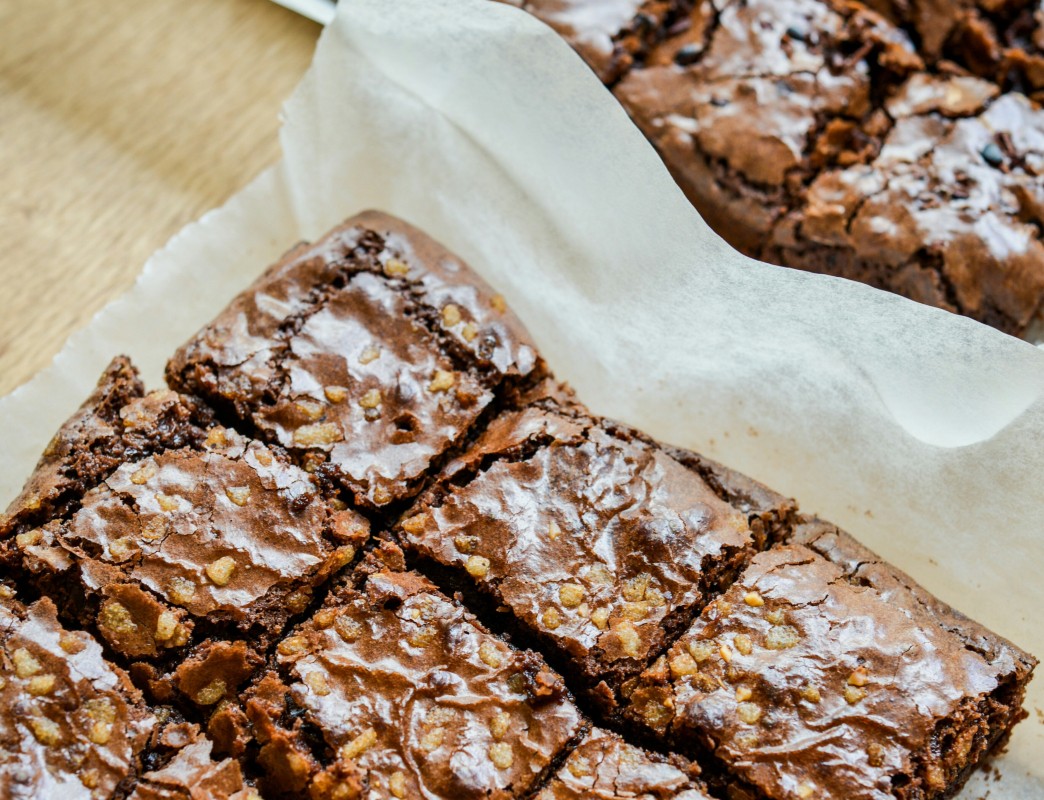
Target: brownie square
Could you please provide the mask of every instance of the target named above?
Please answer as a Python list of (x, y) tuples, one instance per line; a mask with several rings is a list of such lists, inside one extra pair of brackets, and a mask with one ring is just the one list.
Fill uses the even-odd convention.
[[(9, 513), (9, 529), (18, 531), (0, 544), (24, 580), (59, 601), (64, 617), (93, 629), (163, 701), (176, 688), (204, 707), (216, 704), (249, 677), (260, 661), (253, 652), (279, 636), (290, 615), (305, 611), (315, 587), (353, 559), (356, 550), (368, 537), (368, 523), (359, 515), (323, 497), (316, 479), (291, 463), (281, 451), (216, 425), (192, 431), (192, 436), (171, 437), (164, 419), (180, 419), (195, 402), (169, 391), (127, 398), (124, 406), (114, 407), (113, 381), (119, 370), (108, 370), (96, 394), (59, 434), (60, 450), (46, 456), (28, 487), (57, 486), (56, 474), (68, 483), (56, 517), (47, 520), (41, 508), (26, 517), (25, 491)], [(68, 464), (89, 460), (102, 411), (95, 399), (105, 396), (104, 412), (139, 437), (138, 447), (114, 451), (117, 456), (71, 480)], [(24, 520), (31, 518), (41, 526), (30, 529)]]
[(65, 630), (58, 622), (55, 605), (46, 597), (27, 607), (18, 601), (11, 587), (0, 584), (0, 791), (2, 797), (87, 798), (111, 796), (119, 784), (137, 773), (156, 721), (125, 673), (105, 660), (100, 646), (86, 633)]
[(469, 451), (447, 466), (445, 473), (394, 530), (422, 569), (439, 574), (511, 615), (509, 626), (544, 651), (605, 713), (612, 714), (621, 682), (638, 672), (690, 623), (702, 606), (743, 567), (759, 546), (744, 512), (723, 501), (701, 475), (637, 432), (546, 399), (495, 420)]
[(789, 544), (758, 555), (736, 583), (643, 675), (627, 687), (630, 718), (681, 750), (703, 753), (715, 766), (716, 780), (742, 789), (755, 798), (836, 797), (857, 800), (885, 797), (932, 799), (950, 796), (1023, 715), (1020, 701), (1036, 661), (1009, 643), (964, 620), (902, 574), (833, 529), (825, 532), (802, 529), (794, 537), (812, 545)]
[(600, 729), (594, 729), (573, 751), (545, 787), (535, 796), (534, 800), (619, 800), (638, 798), (642, 800), (710, 800), (697, 779), (700, 770), (681, 756), (673, 755), (668, 757), (646, 751), (629, 744), (617, 735)]
[(182, 743), (173, 756), (162, 766), (141, 774), (127, 800), (261, 800), (261, 796), (244, 778), (243, 769), (239, 761), (229, 758), (219, 761), (212, 758), (213, 742), (191, 731), (186, 742)]
[(463, 439), (478, 418), (518, 385), (544, 369), (522, 326), (497, 295), (461, 261), (424, 234), (401, 221), (381, 213), (368, 212), (352, 218), (314, 245), (300, 245), (261, 277), (174, 356), (167, 368), (168, 383), (176, 389), (202, 397), (241, 427), (285, 447), (306, 468), (350, 491), (358, 504), (378, 508), (415, 494), (432, 464)]
[(354, 585), (345, 585), (332, 592), (324, 607), (277, 646), (273, 670), (246, 694), (246, 705), (260, 749), (257, 760), (266, 776), (262, 786), (267, 796), (355, 797), (508, 798), (525, 796), (583, 730), (582, 717), (570, 701), (562, 683), (537, 654), (516, 649), (486, 631), (464, 608), (444, 595), (419, 574), (399, 571), (401, 564), (377, 569)]

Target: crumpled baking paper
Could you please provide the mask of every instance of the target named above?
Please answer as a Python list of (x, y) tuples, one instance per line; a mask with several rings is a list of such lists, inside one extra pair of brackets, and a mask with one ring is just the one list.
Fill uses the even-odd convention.
[[(802, 507), (839, 523), (957, 607), (1029, 649), (1044, 656), (1044, 352), (979, 324), (847, 281), (764, 265), (738, 255), (713, 234), (677, 189), (659, 159), (611, 96), (556, 34), (517, 9), (481, 0), (350, 0), (321, 38), (311, 70), (284, 110), (283, 161), (218, 209), (183, 230), (147, 263), (138, 284), (71, 339), (50, 368), (0, 402), (0, 503), (13, 497), (55, 428), (80, 403), (111, 356), (126, 351), (159, 386), (164, 359), (285, 249), (366, 208), (384, 209), (419, 225), (466, 259), (508, 298), (555, 369), (595, 410), (625, 420), (669, 442), (697, 448), (799, 499)], [(961, 797), (1044, 797), (1043, 675), (1027, 700), (1031, 718), (1020, 726), (1000, 766), (999, 785), (978, 774)]]

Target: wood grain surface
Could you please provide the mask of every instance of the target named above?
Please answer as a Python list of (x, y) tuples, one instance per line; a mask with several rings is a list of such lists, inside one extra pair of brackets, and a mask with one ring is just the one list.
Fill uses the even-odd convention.
[(308, 67), (320, 27), (264, 0), (0, 0), (0, 396), (10, 391), (46, 365), (67, 338), (107, 302), (130, 286), (147, 258), (183, 226), (226, 199), (278, 157), (278, 117), (281, 105)]

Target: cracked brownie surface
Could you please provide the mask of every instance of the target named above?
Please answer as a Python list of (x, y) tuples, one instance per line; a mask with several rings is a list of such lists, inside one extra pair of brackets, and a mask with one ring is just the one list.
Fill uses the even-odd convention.
[(58, 621), (54, 604), (46, 597), (27, 607), (18, 601), (9, 585), (0, 585), (0, 792), (6, 798), (60, 797), (65, 798), (110, 797), (119, 784), (136, 773), (156, 721), (125, 673), (106, 661), (98, 644), (87, 633), (65, 630)]
[[(973, 318), (1015, 335), (1037, 337), (1044, 328), (1044, 269), (1041, 131), (1044, 127), (1044, 12), (1038, 0), (867, 0), (702, 0), (650, 16), (635, 7), (611, 6), (620, 15), (635, 11), (627, 21), (586, 14), (587, 2), (558, 1), (545, 10), (540, 3), (525, 6), (539, 17), (570, 20), (556, 26), (595, 68), (657, 150), (681, 188), (711, 226), (737, 249), (763, 261), (849, 278)], [(646, 35), (606, 72), (603, 64), (636, 27)], [(603, 32), (611, 19), (617, 38)], [(590, 41), (604, 45), (592, 55)]]
[(414, 494), (432, 463), (458, 442), (493, 402), (523, 380), (537, 376), (544, 369), (522, 326), (498, 296), (461, 261), (425, 235), (398, 220), (374, 211), (355, 217), (314, 245), (301, 245), (274, 266), (176, 354), (167, 367), (168, 381), (176, 388), (200, 396), (268, 440), (284, 446), (302, 465), (350, 491), (359, 504), (376, 509)]
[(247, 694), (246, 706), (261, 746), (258, 760), (268, 776), (264, 788), (276, 796), (309, 791), (312, 797), (338, 797), (337, 786), (351, 787), (344, 797), (371, 797), (509, 798), (525, 796), (583, 729), (583, 722), (560, 680), (535, 653), (517, 650), (484, 630), (467, 612), (419, 574), (383, 568), (367, 576), (359, 588), (348, 586), (333, 592), (322, 609), (277, 645), (274, 670)]
[(673, 800), (710, 800), (696, 777), (699, 769), (680, 756), (666, 757), (648, 752), (629, 744), (620, 737), (604, 730), (595, 729), (575, 748), (547, 786), (533, 800)]
[[(390, 217), (367, 213), (279, 263), (171, 360), (171, 381), (207, 394), (208, 400), (173, 391), (146, 392), (129, 360), (116, 358), (82, 408), (62, 427), (0, 525), (0, 695), (0, 794), (150, 800), (375, 800), (379, 798), (639, 798), (643, 800), (940, 799), (953, 793), (1016, 724), (1035, 659), (946, 605), (829, 523), (799, 515), (795, 502), (697, 453), (657, 443), (633, 428), (594, 416), (546, 370), (502, 302), (441, 248)], [(973, 77), (947, 77), (946, 105), (917, 73), (887, 104), (893, 117), (952, 125), (954, 137), (976, 142), (978, 119), (1006, 108), (995, 87)], [(1024, 140), (1013, 133), (996, 145), (1011, 163)], [(844, 175), (901, 146), (891, 139), (871, 160), (832, 168)], [(1002, 172), (1013, 195), (1022, 178), (1013, 165)], [(386, 374), (352, 371), (385, 358)]]
[(577, 413), (566, 415), (553, 406), (535, 407), (497, 419), (472, 449), (447, 467), (447, 477), (408, 514), (398, 529), (407, 549), (425, 561), (447, 567), (510, 612), (525, 630), (556, 651), (563, 668), (581, 680), (586, 693), (609, 712), (616, 706), (615, 694), (622, 680), (642, 668), (723, 584), (727, 583), (756, 550), (746, 514), (724, 503), (699, 475), (629, 429)]
[[(975, 764), (1021, 716), (1022, 683), (1034, 660), (998, 637), (992, 650), (977, 650), (974, 639), (954, 631), (940, 605), (923, 605), (904, 577), (865, 551), (853, 553), (837, 542), (834, 534), (804, 534), (835, 562), (800, 544), (782, 546), (759, 555), (731, 588), (710, 606), (668, 653), (629, 687), (630, 717), (678, 746), (697, 749), (711, 756), (727, 774), (747, 785), (751, 797), (936, 798), (957, 790)], [(832, 546), (822, 536), (834, 535)]]

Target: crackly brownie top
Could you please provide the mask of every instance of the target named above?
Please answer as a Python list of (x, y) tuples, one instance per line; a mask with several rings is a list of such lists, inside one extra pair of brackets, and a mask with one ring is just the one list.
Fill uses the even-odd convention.
[(979, 702), (1007, 677), (1004, 661), (992, 663), (948, 629), (928, 607), (899, 602), (807, 548), (796, 544), (761, 553), (728, 592), (709, 606), (695, 625), (638, 681), (631, 697), (635, 718), (679, 741), (694, 737), (768, 798), (839, 796), (855, 800), (892, 798), (893, 779), (937, 792), (956, 779), (973, 749), (975, 759), (985, 750), (988, 725)]
[(155, 721), (126, 675), (103, 659), (101, 647), (86, 633), (65, 631), (58, 623), (54, 604), (45, 598), (26, 608), (16, 601), (9, 587), (0, 586), (0, 771), (0, 795), (12, 798), (108, 798), (119, 783), (135, 773), (139, 756), (146, 745)]
[(710, 800), (694, 777), (699, 771), (679, 756), (668, 758), (650, 753), (627, 743), (619, 736), (597, 728), (589, 734), (572, 752), (548, 784), (536, 796), (535, 800), (683, 800)]
[(167, 451), (124, 464), (83, 498), (81, 506), (71, 517), (16, 536), (26, 567), (35, 572), (67, 572), (75, 568), (87, 592), (106, 596), (98, 611), (98, 627), (113, 647), (131, 656), (154, 655), (159, 649), (186, 644), (194, 618), (279, 629), (289, 612), (303, 610), (311, 585), (334, 569), (347, 563), (369, 532), (365, 522), (352, 511), (335, 511), (320, 495), (314, 478), (268, 447), (216, 426), (200, 448)]
[(850, 247), (858, 257), (893, 266), (908, 285), (905, 294), (968, 314), (1016, 333), (1037, 313), (1044, 295), (1044, 245), (1039, 232), (1044, 224), (1044, 112), (1017, 93), (995, 98), (998, 90), (990, 83), (971, 77), (940, 78), (922, 74), (910, 79), (886, 105), (895, 122), (879, 155), (871, 163), (823, 173), (811, 185), (797, 236), (823, 245)]
[(707, 160), (717, 162), (756, 189), (768, 191), (784, 187), (789, 173), (807, 168), (814, 154), (819, 161), (831, 155), (811, 152), (822, 125), (831, 118), (860, 119), (871, 110), (871, 64), (884, 64), (903, 70), (919, 62), (901, 34), (874, 15), (848, 8), (845, 14), (818, 0), (754, 0), (726, 3), (720, 12), (709, 16), (703, 6), (693, 13), (693, 23), (687, 31), (665, 41), (651, 52), (646, 69), (634, 69), (617, 88), (618, 97), (643, 131), (650, 136), (684, 185), (694, 142)]
[(424, 234), (387, 215), (371, 211), (351, 219), (314, 245), (298, 247), (277, 263), (176, 354), (167, 367), (171, 385), (195, 393), (238, 416), (352, 490), (359, 502), (380, 506), (409, 494), (434, 459), (459, 440), (491, 401), (501, 380), (528, 375), (542, 368), (521, 324), (481, 279), (462, 262)]
[(197, 444), (203, 440), (212, 421), (209, 411), (191, 398), (164, 390), (146, 394), (136, 370), (127, 358), (120, 356), (109, 364), (91, 395), (52, 439), (21, 493), (0, 518), (0, 539), (47, 521), (78, 501), (82, 494), (95, 486), (124, 461), (163, 449)]
[(803, 545), (841, 567), (848, 580), (872, 587), (885, 603), (906, 609), (910, 614), (930, 613), (941, 626), (949, 630), (963, 642), (967, 648), (981, 654), (999, 674), (1015, 674), (1020, 678), (1036, 666), (1036, 659), (1007, 640), (943, 602), (923, 588), (908, 575), (890, 564), (832, 523), (813, 517), (802, 517), (787, 540), (788, 544)]
[(634, 63), (634, 59), (643, 55), (647, 47), (662, 37), (671, 25), (684, 17), (686, 11), (693, 4), (690, 0), (551, 0), (501, 0), (507, 3), (522, 8), (554, 29), (576, 50), (603, 82), (610, 83), (620, 76)]
[(217, 761), (212, 759), (213, 742), (202, 736), (196, 736), (193, 741), (183, 746), (163, 768), (142, 774), (128, 800), (260, 800), (260, 796), (252, 787), (245, 785), (239, 762), (232, 759)]
[(500, 418), (462, 459), (446, 467), (449, 478), (421, 501), (400, 526), (407, 547), (443, 564), (459, 567), (532, 629), (549, 638), (575, 658), (591, 657), (605, 665), (621, 661), (642, 664), (662, 642), (666, 624), (698, 607), (709, 588), (752, 555), (752, 539), (745, 515), (720, 500), (702, 478), (656, 446), (624, 427), (583, 415), (538, 406)]
[[(463, 608), (445, 597), (419, 574), (381, 571), (369, 577), (364, 590), (342, 589), (323, 608), (276, 648), (282, 681), (267, 678), (247, 703), (261, 746), (260, 761), (278, 791), (301, 791), (309, 780), (317, 797), (334, 782), (357, 787), (361, 798), (371, 796), (461, 798), (505, 798), (523, 795), (581, 728), (580, 715), (567, 697), (560, 678), (550, 671), (537, 654), (517, 650), (483, 630)], [(285, 727), (284, 700), (287, 691), (297, 711), (290, 715), (320, 733), (324, 746), (334, 753), (333, 762), (316, 765), (306, 747), (302, 726)]]

